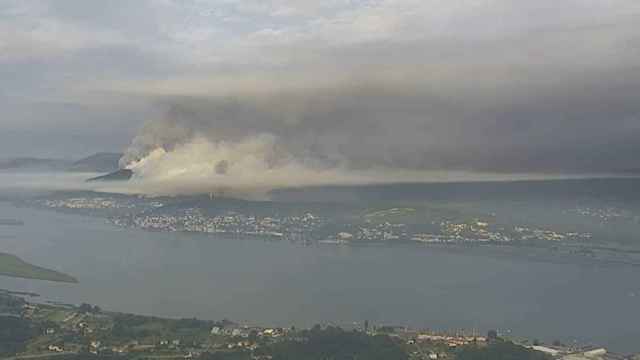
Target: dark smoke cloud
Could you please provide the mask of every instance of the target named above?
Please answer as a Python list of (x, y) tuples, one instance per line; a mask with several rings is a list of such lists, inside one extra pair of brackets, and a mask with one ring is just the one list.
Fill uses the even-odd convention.
[[(281, 185), (293, 178), (284, 172), (299, 171), (297, 182), (376, 180), (392, 174), (394, 179), (427, 179), (424, 171), (559, 174), (626, 173), (640, 167), (636, 154), (640, 151), (640, 72), (640, 32), (637, 25), (640, 14), (640, 2), (628, 0), (594, 1), (570, 0), (507, 1), (383, 0), (343, 1), (271, 0), (232, 2), (211, 0), (183, 1), (123, 1), (95, 4), (74, 0), (61, 4), (57, 1), (9, 1), (0, 11), (0, 52), (0, 104), (8, 115), (1, 119), (0, 149), (6, 151), (52, 143), (53, 136), (66, 147), (86, 149), (99, 143), (102, 150), (127, 150), (121, 166), (136, 167), (140, 176), (157, 181), (189, 179), (190, 186), (210, 177), (212, 182), (237, 182), (267, 172), (271, 182)], [(42, 103), (71, 103), (83, 111), (50, 112)]]
[[(415, 69), (414, 80), (405, 82), (387, 81), (357, 82), (332, 88), (217, 96), (164, 96), (159, 100), (166, 109), (166, 118), (149, 121), (129, 151), (137, 158), (159, 145), (168, 150), (199, 135), (213, 141), (237, 141), (246, 137), (267, 134), (275, 135), (278, 146), (299, 159), (329, 166), (338, 164), (354, 169), (364, 169), (377, 166), (417, 170), (437, 170), (442, 169), (495, 172), (584, 173), (614, 173), (639, 166), (634, 153), (640, 144), (640, 103), (635, 101), (640, 87), (640, 79), (633, 74), (623, 79), (614, 74), (595, 73), (562, 75), (555, 79), (542, 79), (549, 74), (515, 73), (508, 84), (498, 84), (491, 78), (495, 73), (475, 76), (476, 83), (453, 91), (438, 91), (437, 86)], [(518, 82), (524, 88), (511, 88)], [(494, 87), (494, 91), (487, 93), (487, 87)]]

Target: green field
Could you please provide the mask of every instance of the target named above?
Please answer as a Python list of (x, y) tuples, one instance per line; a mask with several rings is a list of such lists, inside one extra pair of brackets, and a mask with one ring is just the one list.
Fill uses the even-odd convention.
[(13, 255), (4, 253), (0, 253), (0, 275), (23, 278), (43, 280), (60, 282), (77, 283), (77, 281), (74, 277), (52, 270), (47, 269), (30, 264)]

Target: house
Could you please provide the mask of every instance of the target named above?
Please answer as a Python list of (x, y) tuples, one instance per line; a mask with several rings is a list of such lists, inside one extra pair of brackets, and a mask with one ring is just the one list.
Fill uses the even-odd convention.
[(61, 346), (53, 345), (49, 345), (48, 348), (49, 351), (56, 352), (64, 352), (64, 350)]
[(542, 352), (555, 357), (556, 356), (560, 355), (561, 352), (559, 350), (544, 346), (535, 345), (530, 347), (531, 349)]

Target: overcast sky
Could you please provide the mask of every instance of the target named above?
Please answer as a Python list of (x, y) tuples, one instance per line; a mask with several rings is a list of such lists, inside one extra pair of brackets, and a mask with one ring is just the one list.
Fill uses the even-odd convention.
[[(617, 172), (640, 168), (640, 3), (634, 0), (269, 0), (251, 1), (213, 0), (121, 0), (99, 1), (75, 0), (0, 0), (0, 157), (24, 155), (79, 157), (98, 151), (123, 151), (150, 128), (160, 142), (187, 142), (196, 135), (215, 141), (232, 141), (266, 133), (295, 156), (306, 156), (344, 162), (355, 169), (378, 165), (415, 169), (573, 173)], [(157, 134), (167, 128), (179, 134)]]

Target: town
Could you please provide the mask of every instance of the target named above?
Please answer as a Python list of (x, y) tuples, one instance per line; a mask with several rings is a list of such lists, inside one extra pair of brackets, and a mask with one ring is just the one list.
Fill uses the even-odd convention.
[(438, 223), (431, 223), (437, 228), (433, 233), (417, 232), (413, 226), (402, 223), (376, 222), (369, 220), (352, 223), (340, 223), (309, 212), (299, 216), (268, 216), (260, 218), (255, 216), (230, 211), (221, 215), (205, 216), (199, 208), (184, 209), (183, 214), (149, 214), (145, 213), (111, 218), (112, 223), (119, 226), (134, 227), (148, 230), (173, 232), (177, 231), (241, 235), (248, 236), (264, 236), (272, 238), (314, 240), (325, 243), (373, 242), (410, 241), (429, 243), (510, 242), (515, 241), (553, 241), (589, 239), (592, 235), (588, 233), (564, 232), (519, 226), (509, 231), (502, 227), (498, 229), (486, 222), (475, 220), (461, 223), (446, 220)]
[(306, 242), (315, 241), (326, 243), (346, 244), (353, 242), (390, 242), (399, 241), (425, 243), (512, 243), (538, 241), (547, 242), (569, 241), (580, 242), (592, 238), (590, 232), (562, 231), (519, 224), (511, 225), (492, 223), (488, 220), (475, 217), (454, 218), (439, 216), (430, 219), (425, 216), (421, 223), (410, 223), (402, 222), (404, 215), (417, 213), (415, 208), (391, 208), (358, 214), (344, 219), (323, 213), (317, 213), (312, 208), (291, 214), (278, 211), (267, 214), (252, 214), (234, 210), (218, 209), (213, 215), (198, 207), (173, 207), (168, 212), (162, 200), (133, 197), (110, 197), (105, 195), (41, 200), (38, 205), (50, 209), (68, 211), (97, 211), (108, 217), (110, 222), (118, 226), (156, 231), (209, 233), (251, 237), (262, 237)]
[(148, 359), (157, 358), (180, 359), (289, 359), (284, 354), (296, 354), (300, 347), (307, 347), (307, 352), (315, 346), (329, 346), (327, 342), (334, 342), (345, 350), (370, 355), (369, 359), (452, 359), (473, 359), (485, 352), (507, 356), (518, 354), (518, 359), (606, 360), (640, 359), (640, 356), (613, 354), (603, 348), (591, 346), (564, 345), (558, 341), (546, 345), (536, 341), (506, 339), (496, 330), (489, 330), (482, 336), (478, 330), (439, 331), (424, 329), (412, 329), (407, 327), (371, 324), (367, 321), (346, 327), (339, 327), (331, 324), (317, 325), (308, 329), (274, 327), (239, 324), (229, 320), (213, 321), (193, 319), (171, 319), (111, 312), (89, 304), (74, 305), (30, 302), (25, 298), (36, 294), (13, 293), (4, 289), (0, 294), (0, 320), (6, 330), (0, 336), (0, 352), (14, 359), (85, 356), (76, 358), (97, 358)]
[(554, 259), (635, 265), (640, 264), (640, 252), (629, 251), (625, 242), (636, 233), (638, 221), (631, 211), (612, 207), (597, 208), (584, 206), (556, 208), (563, 216), (573, 219), (570, 225), (559, 225), (545, 212), (536, 216), (516, 217), (497, 214), (492, 208), (477, 209), (448, 204), (410, 203), (390, 203), (382, 202), (371, 204), (294, 203), (246, 200), (216, 197), (212, 194), (170, 197), (155, 197), (89, 192), (59, 192), (25, 201), (21, 205), (102, 218), (119, 227), (165, 232), (183, 232), (235, 239), (252, 239), (270, 241), (282, 240), (300, 245), (345, 246), (410, 244), (430, 248), (459, 249), (505, 252), (515, 256), (519, 249), (528, 249), (528, 258), (533, 256), (543, 261)]

